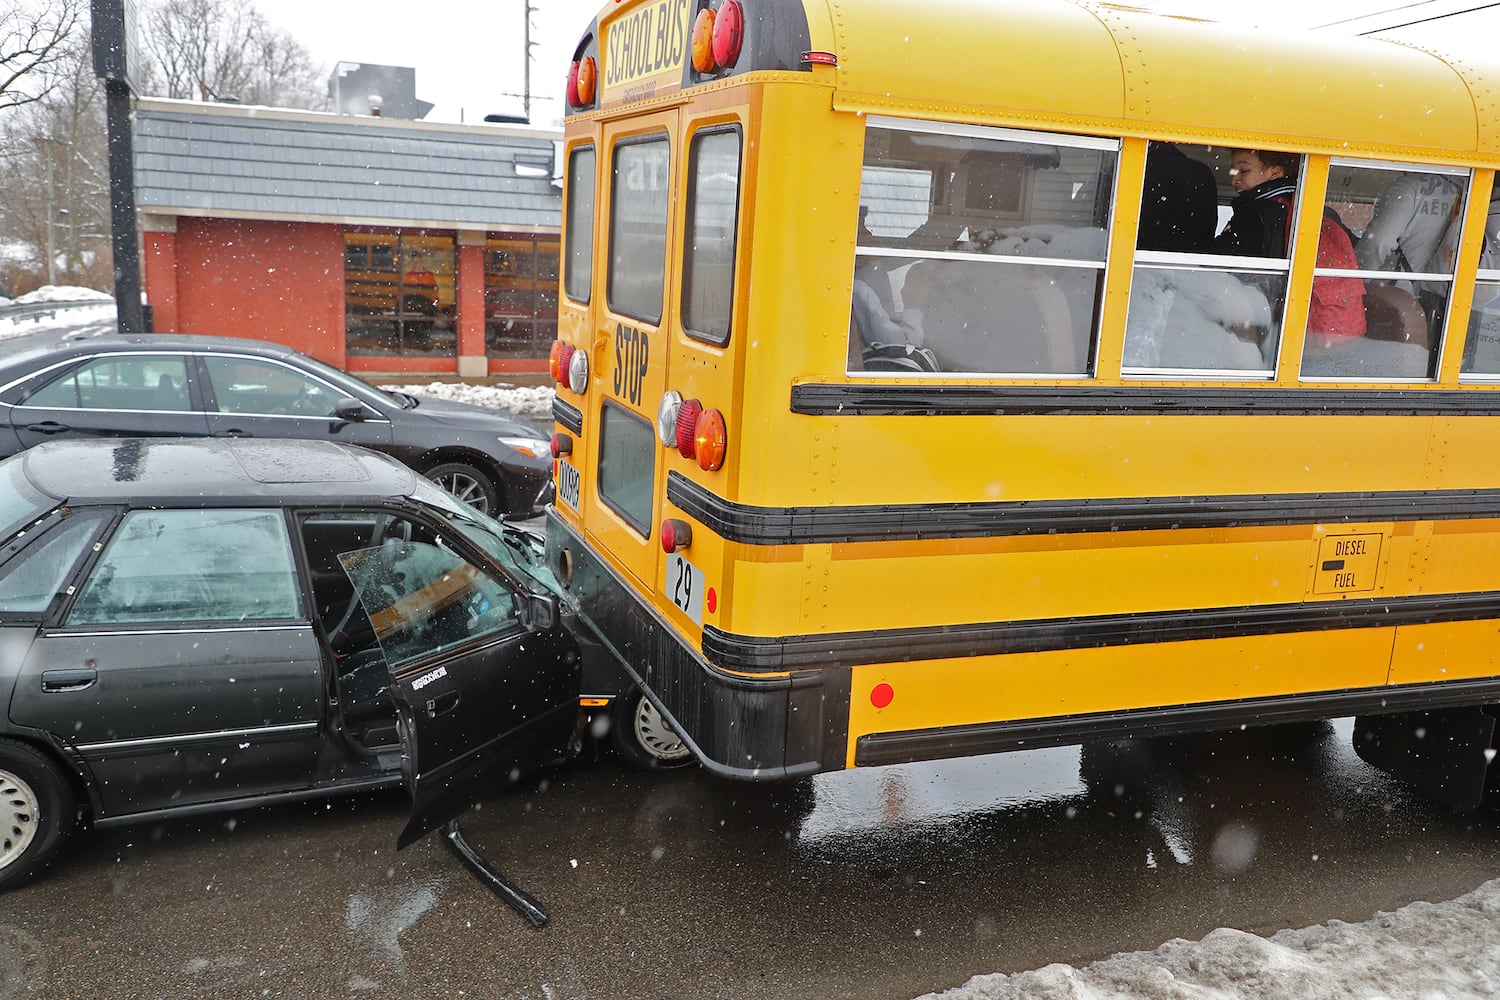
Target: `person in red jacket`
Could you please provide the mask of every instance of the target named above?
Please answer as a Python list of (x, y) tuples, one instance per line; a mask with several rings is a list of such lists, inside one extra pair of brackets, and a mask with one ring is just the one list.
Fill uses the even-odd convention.
[[(1231, 183), (1238, 193), (1231, 205), (1231, 220), (1214, 240), (1214, 251), (1220, 254), (1288, 258), (1299, 156), (1275, 151), (1235, 149), (1231, 163)], [(1307, 327), (1309, 338), (1320, 346), (1366, 334), (1363, 281), (1355, 277), (1319, 276), (1314, 278)], [(1325, 209), (1319, 237), (1317, 268), (1358, 269), (1352, 236), (1331, 209)], [(1282, 304), (1277, 301), (1274, 306), (1279, 312)]]

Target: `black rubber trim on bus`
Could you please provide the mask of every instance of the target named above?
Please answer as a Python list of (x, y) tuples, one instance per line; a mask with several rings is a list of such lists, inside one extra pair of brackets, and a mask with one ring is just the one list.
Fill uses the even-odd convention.
[(564, 549), (570, 553), (573, 571), (567, 594), (569, 613), (597, 636), (620, 670), (646, 689), (707, 770), (724, 777), (753, 780), (792, 778), (846, 767), (850, 676), (848, 670), (830, 669), (768, 677), (727, 675), (687, 644), (680, 632), (584, 544), (572, 527), (550, 509), (546, 529), (546, 565), (558, 566)]
[(668, 476), (667, 500), (728, 541), (760, 545), (978, 538), (1032, 535), (1378, 522), (1406, 522), (1500, 517), (1500, 490), (1413, 491), (1114, 498), (841, 506), (760, 507), (724, 500), (674, 469)]
[(1335, 691), (1083, 715), (1020, 720), (861, 735), (856, 741), (855, 766), (876, 766), (959, 756), (1132, 738), (1179, 735), (1251, 725), (1262, 725), (1479, 705), (1500, 701), (1500, 679), (1482, 679)]
[(703, 655), (723, 669), (749, 673), (825, 669), (870, 664), (1191, 641), (1290, 633), (1416, 625), (1500, 618), (1500, 591), (1453, 594), (1367, 598), (1274, 605), (1180, 610), (902, 628), (771, 637), (737, 635), (706, 624), (702, 643)]
[(791, 412), (819, 416), (1100, 415), (1428, 415), (1500, 416), (1500, 391), (1488, 389), (1387, 390), (1316, 388), (1228, 388), (1105, 386), (995, 386), (991, 385), (806, 383), (792, 386)]
[(581, 434), (583, 430), (583, 414), (579, 409), (555, 396), (552, 403), (552, 413), (554, 421), (575, 434)]

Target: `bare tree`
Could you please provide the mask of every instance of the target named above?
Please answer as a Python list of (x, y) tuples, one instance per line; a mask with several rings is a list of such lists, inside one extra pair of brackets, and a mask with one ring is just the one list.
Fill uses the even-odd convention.
[(143, 89), (170, 98), (224, 100), (288, 107), (316, 108), (327, 106), (326, 86), (308, 51), (287, 33), (274, 29), (256, 9), (228, 0), (160, 0), (145, 11), (143, 39), (151, 64), (144, 75)]
[(108, 289), (112, 274), (109, 219), (109, 186), (102, 93), (94, 77), (88, 36), (80, 32), (59, 50), (53, 87), (27, 107), (7, 117), (0, 134), (0, 191), (0, 239), (27, 248), (31, 263), (0, 279), (10, 289), (50, 282)]
[(79, 25), (84, 0), (54, 0), (38, 3), (21, 0), (0, 0), (0, 112), (36, 101), (48, 92), (55, 81), (53, 72), (67, 42)]

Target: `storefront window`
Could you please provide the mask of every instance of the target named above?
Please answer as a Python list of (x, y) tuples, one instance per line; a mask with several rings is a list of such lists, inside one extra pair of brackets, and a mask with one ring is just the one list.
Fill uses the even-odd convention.
[(541, 358), (546, 356), (549, 345), (556, 338), (559, 252), (559, 238), (555, 235), (516, 234), (490, 237), (486, 242), (484, 316), (487, 354), (492, 357), (517, 358)]
[(352, 356), (453, 356), (456, 352), (455, 294), (455, 242), (452, 234), (430, 235), (417, 231), (349, 231), (345, 233), (345, 292), (347, 351)]

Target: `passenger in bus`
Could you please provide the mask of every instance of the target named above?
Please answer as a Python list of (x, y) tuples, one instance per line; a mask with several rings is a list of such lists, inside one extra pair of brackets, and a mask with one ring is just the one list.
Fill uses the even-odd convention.
[[(871, 279), (877, 277), (889, 280), (884, 271), (874, 273), (857, 267), (853, 285), (851, 322), (862, 348), (868, 350), (879, 345), (909, 345), (920, 349), (925, 341), (922, 312), (932, 285), (932, 274), (922, 261), (905, 268), (901, 291), (902, 310), (897, 315), (893, 304), (888, 311)], [(890, 301), (888, 284), (887, 301)]]
[(1137, 245), (1142, 250), (1198, 253), (1207, 251), (1213, 241), (1217, 220), (1217, 198), (1215, 177), (1209, 165), (1186, 155), (1174, 143), (1153, 141), (1149, 144), (1145, 172)]
[[(1394, 272), (1453, 273), (1453, 258), (1445, 258), (1441, 247), (1450, 228), (1457, 234), (1464, 185), (1458, 177), (1426, 172), (1403, 172), (1387, 187), (1375, 204), (1373, 217), (1355, 248), (1361, 268)], [(1449, 289), (1447, 283), (1410, 282), (1397, 285), (1415, 296), (1426, 319), (1426, 336), (1430, 341), (1440, 333)]]
[[(1231, 184), (1238, 193), (1231, 203), (1231, 219), (1215, 239), (1212, 247), (1216, 253), (1286, 259), (1289, 255), (1293, 204), (1296, 193), (1296, 171), (1300, 160), (1296, 154), (1265, 150), (1235, 149), (1231, 163)], [(1307, 327), (1310, 345), (1323, 349), (1365, 334), (1364, 285), (1360, 278), (1321, 276), (1314, 278)], [(1316, 267), (1358, 269), (1352, 237), (1332, 209), (1325, 209), (1319, 240)], [(1273, 303), (1278, 317), (1284, 304), (1279, 300)]]

